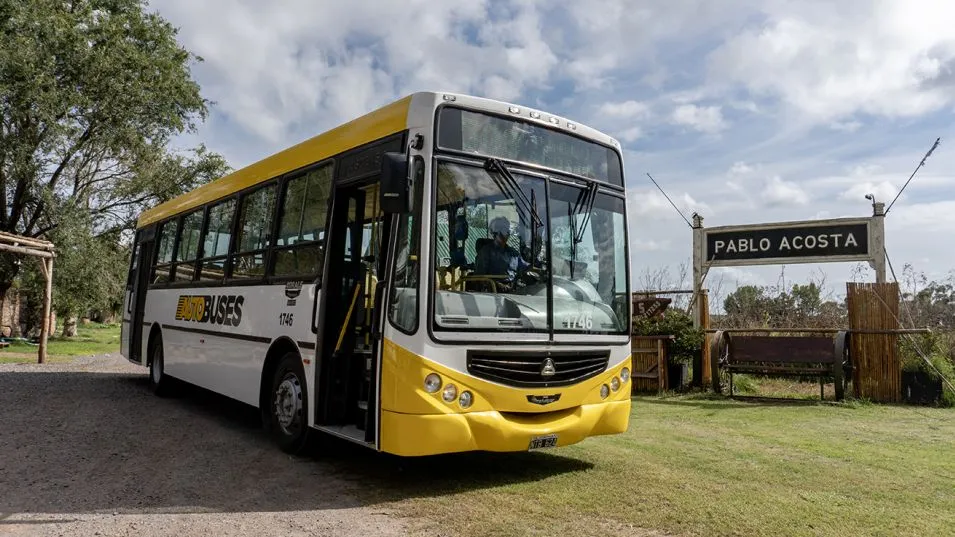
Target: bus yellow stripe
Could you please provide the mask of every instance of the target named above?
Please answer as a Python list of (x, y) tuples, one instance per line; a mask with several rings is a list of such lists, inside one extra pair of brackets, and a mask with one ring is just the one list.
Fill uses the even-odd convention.
[(401, 131), (407, 127), (407, 118), (412, 96), (408, 96), (386, 106), (298, 144), (157, 206), (142, 213), (136, 227), (142, 227), (217, 199), (291, 171), (328, 158), (358, 146)]

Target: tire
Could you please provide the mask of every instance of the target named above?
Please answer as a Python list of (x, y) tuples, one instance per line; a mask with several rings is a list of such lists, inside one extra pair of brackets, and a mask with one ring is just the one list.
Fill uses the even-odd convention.
[(164, 371), (164, 364), (162, 340), (160, 335), (150, 348), (151, 357), (149, 369), (149, 379), (150, 387), (154, 394), (161, 397), (169, 395), (171, 391), (170, 386), (172, 380)]
[(295, 352), (288, 352), (281, 359), (273, 374), (270, 384), (270, 391), (267, 399), (268, 403), (269, 431), (273, 439), (283, 452), (291, 454), (301, 453), (308, 443), (309, 427), (307, 423), (308, 411), (308, 395), (305, 375), (300, 356)]

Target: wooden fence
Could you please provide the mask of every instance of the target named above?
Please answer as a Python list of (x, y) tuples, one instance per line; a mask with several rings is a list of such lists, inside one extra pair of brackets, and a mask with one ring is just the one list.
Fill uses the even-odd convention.
[(631, 342), (633, 369), (631, 374), (632, 380), (631, 393), (650, 392), (654, 391), (661, 393), (669, 388), (667, 365), (668, 364), (667, 347), (668, 342), (674, 340), (676, 336), (668, 335), (659, 336), (632, 336)]
[(901, 367), (898, 343), (899, 333), (864, 333), (883, 331), (899, 331), (899, 283), (848, 283), (847, 285), (847, 302), (849, 318), (851, 359), (853, 367), (853, 392), (855, 397), (861, 397), (880, 402), (897, 402), (901, 400)]

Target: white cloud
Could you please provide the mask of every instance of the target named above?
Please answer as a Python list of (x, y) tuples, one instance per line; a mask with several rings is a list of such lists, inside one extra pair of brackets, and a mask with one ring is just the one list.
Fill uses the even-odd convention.
[(649, 106), (645, 103), (632, 100), (621, 102), (607, 102), (600, 106), (598, 113), (602, 115), (614, 118), (633, 119), (646, 117), (650, 112)]
[(767, 180), (761, 193), (761, 198), (768, 206), (797, 205), (803, 205), (809, 202), (809, 196), (800, 186), (793, 182), (783, 180), (778, 176), (773, 176)]
[(849, 172), (852, 177), (870, 177), (880, 172), (884, 168), (880, 165), (871, 163), (860, 163), (850, 167)]
[[(519, 100), (528, 87), (546, 87), (558, 65), (558, 58), (542, 35), (541, 13), (534, 4), (514, 3), (505, 19), (489, 20), (491, 7), (487, 1), (439, 4), (418, 0), (402, 2), (379, 2), (360, 0), (347, 4), (290, 0), (279, 9), (253, 1), (184, 3), (162, 0), (153, 4), (180, 29), (180, 39), (186, 47), (206, 60), (194, 69), (206, 95), (218, 103), (215, 110), (272, 146), (286, 143), (290, 134), (298, 139), (347, 120), (406, 93), (421, 89), (443, 89), (473, 93), (505, 100)], [(469, 37), (463, 28), (469, 26), (478, 28), (476, 39)]]
[(643, 125), (647, 124), (651, 115), (651, 109), (646, 103), (633, 100), (618, 102), (605, 102), (598, 107), (597, 114), (599, 126), (616, 136), (620, 140), (626, 143), (631, 143), (643, 137), (644, 133)]
[(728, 175), (732, 177), (743, 176), (751, 174), (755, 170), (753, 166), (750, 165), (743, 161), (735, 161), (731, 167), (728, 172)]
[[(916, 238), (924, 239), (927, 245), (937, 244), (940, 240), (946, 242), (950, 240), (952, 230), (955, 229), (955, 200), (947, 200), (934, 202), (905, 204), (897, 203), (887, 217), (886, 227), (904, 232), (907, 238)], [(947, 268), (952, 268), (950, 264)]]
[(876, 200), (881, 202), (888, 203), (894, 198), (897, 193), (897, 188), (888, 181), (883, 181), (876, 183), (869, 181), (855, 184), (840, 194), (838, 198), (846, 200), (853, 201), (865, 200), (864, 196), (868, 194), (873, 194)]
[(628, 143), (633, 142), (638, 139), (643, 137), (643, 130), (638, 126), (634, 126), (625, 129), (617, 133), (617, 137), (624, 142)]
[[(482, 0), (455, 3), (371, 0), (344, 3), (285, 0), (280, 7), (252, 0), (156, 0), (150, 5), (178, 27), (181, 44), (206, 59), (192, 69), (206, 97), (216, 102), (212, 116), (195, 137), (240, 166), (410, 92), (424, 89), (468, 92), (536, 106), (602, 129), (627, 144), (629, 195), (636, 273), (646, 266), (676, 266), (690, 256), (688, 227), (642, 173), (649, 169), (687, 216), (697, 210), (712, 225), (865, 214), (870, 210), (862, 195), (870, 191), (886, 199), (892, 185), (902, 185), (941, 128), (951, 123), (955, 94), (955, 34), (950, 29), (955, 3), (923, 0), (866, 2), (747, 0), (655, 2), (581, 0), (567, 5), (536, 0)], [(928, 251), (939, 266), (955, 266), (955, 252), (938, 251), (938, 238), (955, 234), (953, 195), (955, 154), (944, 142), (908, 188), (886, 221), (894, 264), (920, 261)], [(745, 271), (775, 282), (778, 266)], [(829, 266), (835, 282), (847, 266)], [(807, 273), (800, 267), (787, 268), (787, 276)], [(933, 240), (910, 220), (932, 230)], [(702, 58), (698, 50), (715, 50)]]
[(751, 26), (716, 49), (709, 57), (709, 74), (712, 79), (741, 85), (757, 94), (777, 97), (803, 114), (805, 120), (829, 123), (849, 129), (857, 127), (851, 116), (859, 112), (890, 117), (913, 117), (939, 110), (955, 102), (955, 34), (951, 29), (951, 21), (955, 19), (955, 3), (942, 1), (824, 2), (810, 1), (794, 3), (770, 2), (764, 7), (765, 23)]
[(726, 128), (726, 124), (723, 118), (720, 106), (698, 106), (694, 104), (683, 104), (674, 109), (672, 116), (672, 121), (676, 124), (690, 127), (700, 132), (711, 134), (716, 133)]
[(658, 251), (667, 249), (670, 245), (670, 241), (664, 241), (636, 238), (631, 242), (633, 251)]
[[(630, 198), (629, 207), (637, 216), (657, 218), (670, 216), (681, 220), (679, 215), (667, 199), (658, 191), (632, 188), (628, 194)], [(679, 210), (688, 218), (692, 212), (711, 213), (711, 206), (705, 203), (698, 201), (687, 192), (676, 194), (672, 192), (668, 192)]]
[(857, 131), (862, 125), (862, 123), (858, 121), (854, 120), (849, 120), (847, 121), (834, 121), (829, 124), (829, 128), (836, 131), (845, 132), (849, 132), (849, 133)]

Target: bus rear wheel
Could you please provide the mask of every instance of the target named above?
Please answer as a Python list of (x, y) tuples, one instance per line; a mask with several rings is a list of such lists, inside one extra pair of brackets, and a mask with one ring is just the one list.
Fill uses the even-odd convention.
[(305, 375), (299, 354), (290, 351), (282, 357), (273, 375), (269, 399), (270, 411), (270, 431), (275, 441), (285, 453), (300, 453), (306, 445), (309, 427), (307, 423), (308, 409), (308, 401)]

